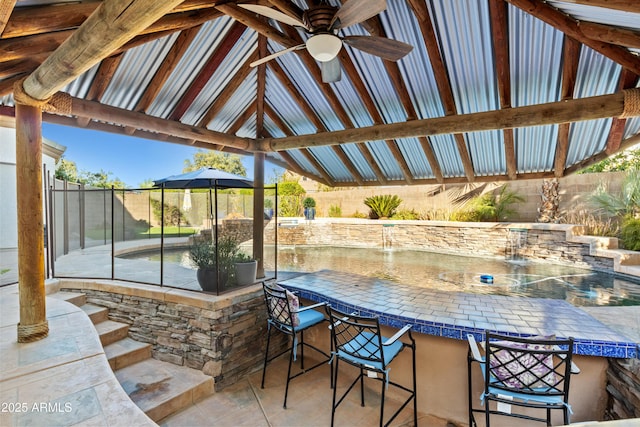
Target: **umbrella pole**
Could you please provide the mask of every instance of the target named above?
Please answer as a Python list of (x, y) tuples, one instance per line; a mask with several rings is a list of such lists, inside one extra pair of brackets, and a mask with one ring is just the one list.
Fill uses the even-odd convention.
[(212, 198), (211, 187), (209, 187), (209, 202), (210, 218), (211, 235), (211, 239), (212, 243), (214, 242), (214, 238), (213, 221), (213, 205)]

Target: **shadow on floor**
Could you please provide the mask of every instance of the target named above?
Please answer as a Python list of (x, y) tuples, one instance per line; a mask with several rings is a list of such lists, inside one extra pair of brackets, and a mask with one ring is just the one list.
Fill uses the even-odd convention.
[[(233, 385), (202, 400), (186, 410), (162, 420), (159, 424), (163, 427), (178, 427), (202, 425), (230, 426), (329, 426), (331, 418), (332, 390), (330, 386), (330, 365), (320, 367), (290, 381), (287, 409), (283, 408), (284, 391), (286, 382), (287, 358), (283, 355), (268, 366), (264, 390), (260, 386), (262, 371), (257, 372)], [(380, 394), (377, 390), (380, 382), (372, 381), (369, 387), (365, 381), (365, 407), (361, 407), (359, 391), (354, 389), (337, 409), (335, 422), (335, 426), (370, 426), (379, 424)], [(426, 415), (418, 409), (419, 425), (438, 427), (452, 427), (446, 421)], [(393, 422), (394, 426), (413, 426), (413, 407), (411, 403)], [(353, 377), (342, 374), (342, 366), (338, 392), (344, 391)], [(399, 407), (397, 402), (387, 399), (385, 411), (389, 415)]]

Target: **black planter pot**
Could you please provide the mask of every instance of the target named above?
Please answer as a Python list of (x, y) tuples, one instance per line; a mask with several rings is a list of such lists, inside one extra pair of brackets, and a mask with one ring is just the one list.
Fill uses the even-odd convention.
[(217, 274), (216, 268), (199, 268), (197, 271), (197, 280), (203, 291), (210, 292), (215, 292), (224, 288), (228, 279), (228, 271), (221, 271)]

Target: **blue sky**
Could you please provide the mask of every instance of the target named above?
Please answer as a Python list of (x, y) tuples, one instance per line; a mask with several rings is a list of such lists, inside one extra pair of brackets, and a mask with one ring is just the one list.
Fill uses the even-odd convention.
[[(102, 170), (111, 172), (110, 179), (118, 178), (131, 188), (136, 188), (147, 179), (156, 180), (171, 175), (182, 173), (185, 159), (192, 160), (198, 148), (110, 133), (58, 125), (43, 122), (42, 131), (44, 137), (54, 142), (67, 147), (63, 158), (75, 162), (78, 171), (98, 172)], [(281, 169), (267, 162), (265, 166), (265, 182), (270, 183), (275, 175), (275, 171)], [(242, 161), (247, 171), (247, 176), (253, 180), (253, 156), (242, 156)]]

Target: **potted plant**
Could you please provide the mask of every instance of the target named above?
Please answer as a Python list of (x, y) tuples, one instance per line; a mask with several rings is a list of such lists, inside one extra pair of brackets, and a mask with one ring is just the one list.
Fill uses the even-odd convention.
[(272, 199), (268, 198), (264, 198), (264, 207), (265, 219), (271, 220), (273, 218), (274, 212), (273, 203)]
[(234, 239), (225, 237), (218, 240), (217, 251), (218, 263), (216, 263), (216, 246), (215, 242), (208, 240), (204, 240), (196, 241), (190, 248), (189, 254), (191, 260), (197, 267), (197, 276), (198, 282), (204, 291), (213, 292), (223, 288), (227, 283), (232, 264), (238, 250), (238, 246)]
[(239, 286), (249, 285), (256, 282), (257, 268), (257, 260), (250, 256), (239, 251), (235, 256), (234, 259), (235, 284)]
[(311, 197), (306, 197), (303, 201), (304, 215), (306, 220), (311, 220), (315, 219), (315, 210), (316, 204), (315, 200)]

